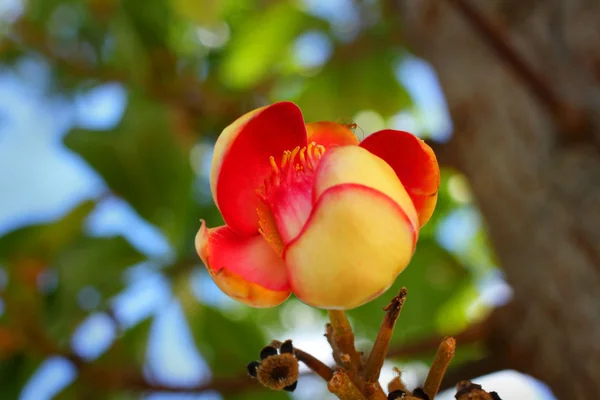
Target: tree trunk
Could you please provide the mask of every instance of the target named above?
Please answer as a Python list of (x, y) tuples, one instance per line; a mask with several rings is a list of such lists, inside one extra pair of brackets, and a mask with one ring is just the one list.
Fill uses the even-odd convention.
[[(508, 366), (541, 379), (562, 399), (600, 399), (600, 153), (596, 144), (600, 133), (600, 0), (400, 0), (399, 4), (407, 39), (416, 53), (430, 62), (437, 71), (454, 122), (454, 136), (450, 144), (455, 160), (470, 182), (499, 260), (514, 291), (513, 301), (494, 319), (493, 350)], [(503, 37), (546, 87), (536, 92), (535, 82), (502, 52), (490, 45), (491, 41), (459, 6), (468, 2), (484, 20), (491, 22), (496, 38)], [(552, 96), (571, 106), (563, 115), (553, 102)], [(573, 115), (586, 117), (584, 128), (573, 119)]]

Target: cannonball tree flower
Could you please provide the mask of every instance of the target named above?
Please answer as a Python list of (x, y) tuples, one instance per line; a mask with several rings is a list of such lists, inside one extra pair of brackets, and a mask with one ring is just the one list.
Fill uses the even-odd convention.
[(435, 155), (429, 146), (409, 132), (384, 130), (373, 133), (360, 143), (348, 126), (332, 122), (305, 123), (300, 109), (292, 102), (279, 102), (247, 113), (227, 127), (216, 140), (210, 175), (211, 192), (226, 225), (208, 229), (203, 220), (194, 243), (199, 255), (218, 287), (232, 298), (253, 307), (272, 307), (283, 302), (293, 293), (306, 304), (324, 309), (352, 309), (373, 299), (388, 289), (408, 264), (414, 252), (420, 228), (428, 221), (436, 204), (439, 181), (439, 169)]

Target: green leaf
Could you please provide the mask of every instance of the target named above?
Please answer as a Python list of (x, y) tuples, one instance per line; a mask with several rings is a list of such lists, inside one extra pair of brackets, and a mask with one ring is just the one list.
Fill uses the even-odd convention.
[(111, 296), (117, 293), (122, 288), (121, 275), (126, 268), (145, 260), (145, 257), (121, 236), (107, 238), (99, 237), (84, 237), (75, 243), (55, 261), (55, 266), (59, 273), (60, 287), (69, 288), (69, 292), (87, 285), (92, 285), (106, 296)]
[(22, 390), (26, 383), (36, 370), (43, 360), (30, 358), (22, 354), (18, 354), (6, 359), (2, 359), (0, 363), (0, 399), (18, 399)]
[(56, 256), (58, 252), (81, 234), (83, 224), (87, 215), (91, 212), (94, 207), (94, 203), (90, 201), (86, 201), (73, 209), (65, 216), (57, 221), (44, 224), (27, 226), (16, 230), (0, 237), (0, 262), (6, 263), (8, 267), (25, 259), (38, 259), (42, 261), (47, 261)]
[(80, 379), (75, 381), (66, 387), (53, 398), (53, 400), (76, 400), (80, 399), (93, 400), (132, 400), (137, 399), (132, 395), (122, 394), (115, 394), (104, 391), (99, 391), (95, 388), (91, 387), (88, 383)]
[(134, 248), (121, 236), (107, 238), (89, 237), (81, 237), (65, 250), (51, 263), (58, 275), (58, 285), (55, 292), (47, 296), (46, 309), (47, 325), (51, 334), (60, 339), (64, 339), (86, 315), (87, 311), (80, 308), (79, 296), (82, 289), (87, 288), (97, 291), (100, 296), (98, 307), (122, 290), (124, 286), (123, 273), (126, 268), (145, 260), (145, 257)]
[[(19, 305), (19, 309), (25, 307), (37, 310), (42, 306), (43, 299), (39, 294), (38, 289), (41, 275), (44, 271), (48, 271), (48, 265), (54, 260), (73, 242), (81, 236), (85, 219), (94, 206), (94, 202), (84, 202), (71, 211), (60, 220), (44, 224), (33, 225), (20, 228), (0, 238), (0, 262), (7, 270), (11, 278), (5, 291), (6, 298)], [(11, 314), (10, 318), (21, 318), (22, 315), (12, 315), (12, 308), (6, 314)]]
[[(100, 300), (105, 300), (116, 294), (123, 288), (122, 273), (127, 267), (142, 261), (146, 258), (121, 236), (106, 238), (83, 236), (83, 226), (86, 218), (94, 206), (94, 202), (84, 202), (58, 221), (42, 225), (34, 225), (18, 229), (0, 238), (0, 261), (20, 279), (9, 279), (9, 291), (12, 298), (23, 302), (39, 304), (44, 301), (45, 310), (44, 318), (50, 334), (62, 341), (66, 340), (70, 333), (85, 315), (85, 311), (78, 306), (78, 293), (86, 286), (93, 287), (101, 296)], [(50, 274), (56, 273), (58, 286), (43, 297), (37, 297), (37, 291), (27, 288), (31, 286), (36, 287), (43, 270)]]
[(145, 0), (141, 2), (137, 0), (121, 0), (122, 9), (126, 14), (134, 31), (140, 42), (146, 50), (166, 49), (168, 34), (171, 24), (177, 23), (173, 17), (172, 9), (169, 4), (168, 0)]
[(193, 175), (189, 161), (189, 143), (176, 132), (177, 126), (173, 116), (165, 105), (156, 103), (132, 93), (127, 109), (119, 126), (109, 132), (100, 132), (78, 129), (72, 130), (65, 138), (65, 144), (84, 158), (104, 179), (113, 192), (130, 203), (141, 216), (161, 229), (176, 250), (180, 250), (189, 241), (193, 241), (186, 230), (182, 229), (192, 219), (197, 221), (198, 217), (189, 215), (193, 204), (191, 196)]
[(184, 307), (192, 333), (196, 341), (199, 350), (211, 368), (215, 377), (237, 376), (245, 371), (246, 366), (250, 361), (258, 359), (260, 350), (268, 343), (261, 330), (253, 321), (235, 320), (225, 315), (220, 310), (197, 303), (193, 308), (189, 304)]
[(65, 3), (75, 3), (79, 0), (29, 0), (27, 6), (27, 15), (30, 19), (35, 20), (45, 20), (50, 15), (58, 8)]
[(247, 17), (244, 24), (237, 29), (232, 36), (232, 40), (228, 46), (220, 68), (222, 82), (226, 85), (236, 89), (243, 89), (252, 86), (269, 74), (281, 59), (282, 54), (286, 54), (288, 48), (300, 31), (307, 26), (311, 18), (289, 2), (274, 2), (267, 10), (257, 10), (254, 14)]
[(154, 321), (154, 317), (148, 317), (136, 325), (124, 331), (110, 349), (99, 358), (96, 362), (100, 365), (105, 365), (112, 366), (117, 365), (134, 366), (142, 368), (146, 360), (146, 356), (150, 331)]
[[(382, 308), (387, 305), (392, 297), (396, 295), (403, 286), (408, 288), (408, 296), (396, 326), (394, 340), (403, 341), (434, 334), (440, 331), (437, 319), (438, 314), (445, 309), (447, 303), (457, 295), (462, 288), (471, 285), (471, 275), (452, 255), (442, 248), (432, 239), (425, 239), (418, 242), (417, 250), (409, 266), (400, 275), (390, 290), (375, 300), (355, 310), (349, 312), (349, 316), (357, 323), (358, 332), (374, 339), (384, 315)], [(464, 311), (461, 311), (464, 319)]]
[(115, 58), (111, 61), (121, 69), (126, 72), (130, 82), (137, 84), (139, 86), (143, 86), (148, 80), (150, 76), (150, 60), (141, 38), (133, 25), (133, 23), (128, 14), (121, 10), (111, 19), (110, 29), (115, 41), (114, 53), (110, 54)]
[(170, 0), (173, 8), (182, 18), (188, 18), (201, 25), (210, 25), (218, 21), (223, 11), (226, 2), (222, 0)]
[(330, 120), (342, 118), (351, 118), (361, 110), (374, 110), (385, 118), (389, 117), (412, 104), (408, 93), (395, 77), (395, 68), (401, 55), (396, 49), (381, 44), (382, 40), (379, 36), (368, 36), (360, 39), (362, 44), (356, 46), (363, 51), (355, 53), (340, 49), (317, 75), (307, 80), (304, 90), (294, 99), (302, 110), (307, 121)]

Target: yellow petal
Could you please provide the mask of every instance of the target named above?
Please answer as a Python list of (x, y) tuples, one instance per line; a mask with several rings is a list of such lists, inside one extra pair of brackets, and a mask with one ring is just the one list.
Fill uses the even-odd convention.
[(419, 227), (418, 217), (413, 203), (409, 195), (392, 168), (383, 160), (369, 151), (357, 146), (345, 146), (329, 149), (322, 158), (319, 164), (315, 181), (314, 199), (318, 199), (323, 192), (336, 185), (347, 183), (353, 183), (363, 185), (377, 190), (392, 198), (400, 207), (408, 217), (415, 228)]
[(396, 277), (408, 264), (413, 254), (416, 241), (416, 232), (414, 226), (400, 206), (388, 196), (379, 191), (365, 186), (353, 184), (342, 184), (329, 189), (321, 195), (310, 218), (299, 237), (287, 247), (284, 255), (292, 290), (303, 302), (316, 307), (330, 309), (353, 309), (380, 295), (392, 285)]

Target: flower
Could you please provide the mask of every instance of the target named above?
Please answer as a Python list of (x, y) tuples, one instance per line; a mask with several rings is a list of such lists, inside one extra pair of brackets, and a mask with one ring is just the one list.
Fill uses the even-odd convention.
[(292, 292), (306, 304), (325, 309), (352, 309), (377, 297), (390, 287), (399, 273), (407, 266), (414, 252), (420, 227), (428, 221), (436, 204), (439, 181), (439, 169), (435, 155), (429, 146), (410, 133), (393, 130), (376, 131), (360, 143), (347, 126), (332, 122), (305, 123), (299, 108), (292, 102), (280, 102), (247, 113), (227, 127), (218, 138), (215, 146), (210, 175), (211, 193), (227, 225), (208, 229), (203, 220), (195, 239), (196, 250), (218, 287), (232, 298), (253, 307), (272, 307), (285, 301)]

